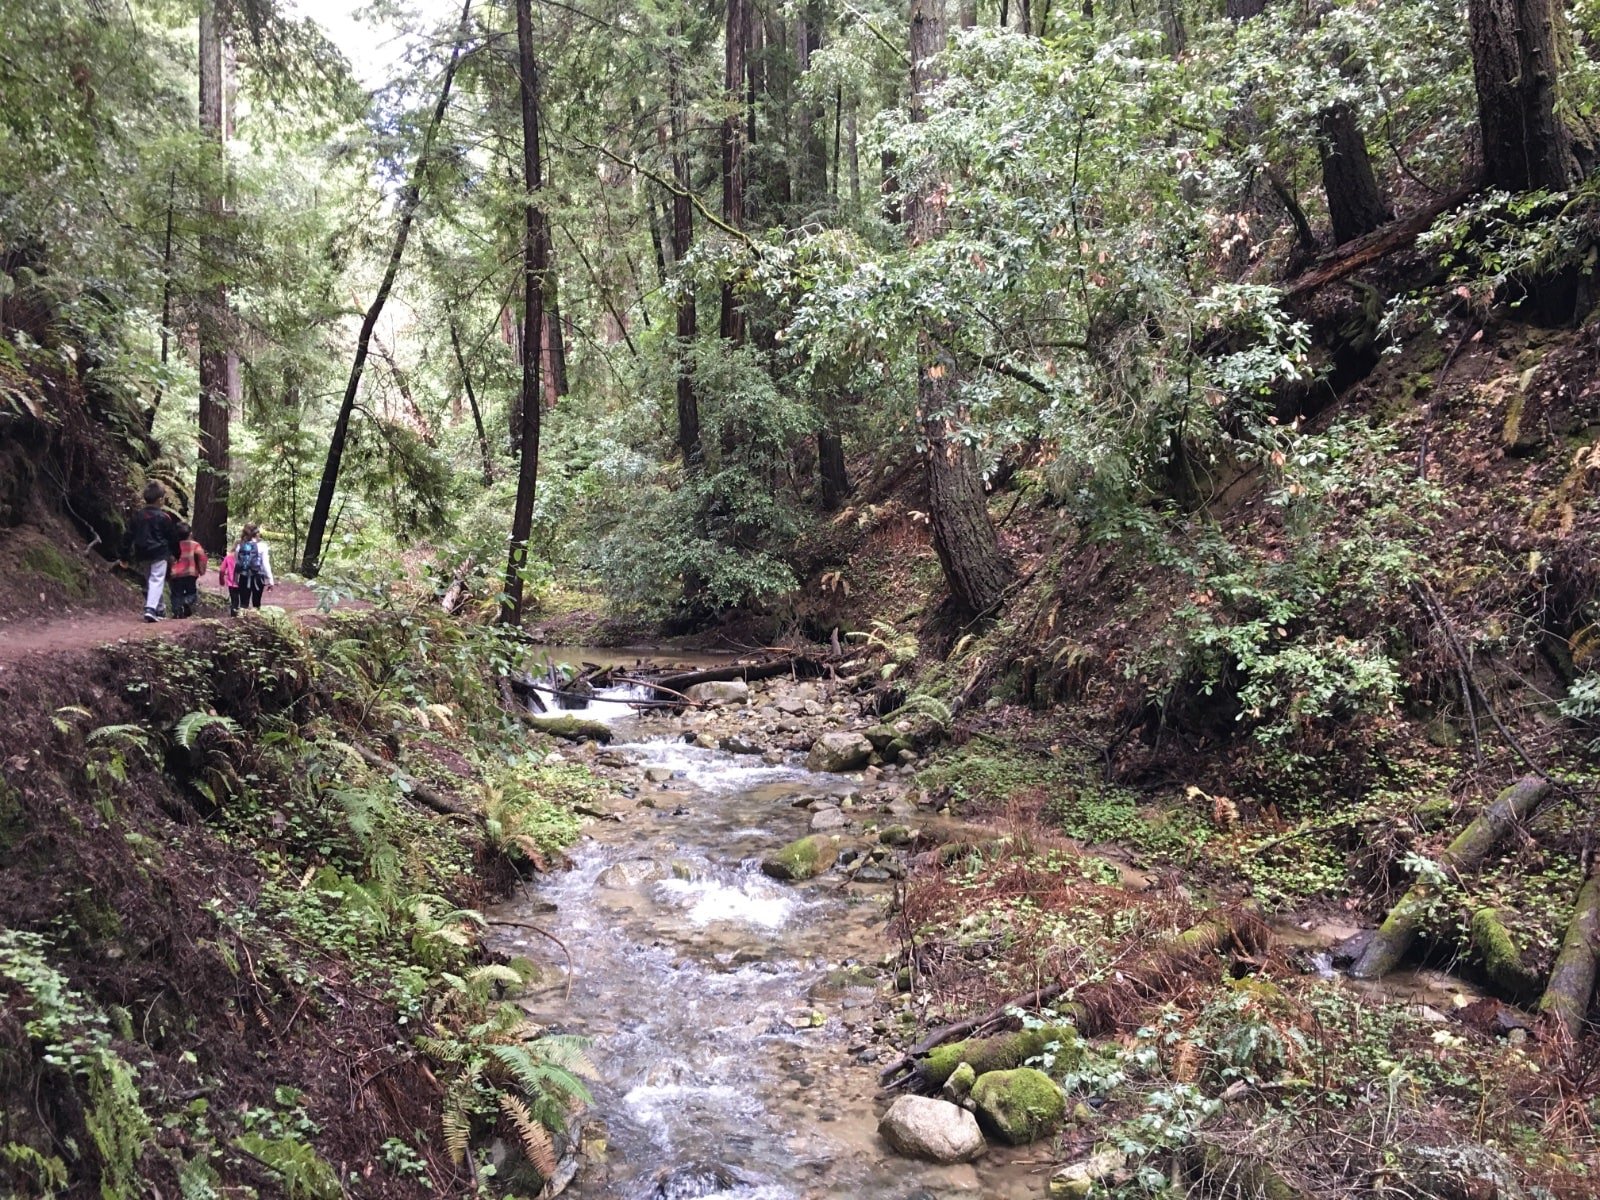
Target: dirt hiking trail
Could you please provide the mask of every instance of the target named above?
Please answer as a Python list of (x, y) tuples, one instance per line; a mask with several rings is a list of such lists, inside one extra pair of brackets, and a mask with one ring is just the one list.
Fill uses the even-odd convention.
[[(175, 639), (197, 625), (216, 620), (233, 620), (226, 611), (227, 593), (210, 577), (201, 582), (200, 591), (204, 600), (199, 615), (185, 620), (170, 619), (153, 624), (142, 620), (142, 596), (130, 586), (127, 611), (86, 611), (79, 615), (49, 620), (13, 619), (0, 624), (0, 664), (12, 664), (34, 655), (87, 650), (124, 640)], [(281, 582), (265, 594), (262, 605), (279, 607), (300, 620), (318, 613), (317, 597), (310, 587), (300, 583)]]

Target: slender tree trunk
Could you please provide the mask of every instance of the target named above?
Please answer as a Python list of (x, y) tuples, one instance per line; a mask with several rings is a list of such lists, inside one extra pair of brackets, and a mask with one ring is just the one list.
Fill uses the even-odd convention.
[[(214, 277), (198, 304), (199, 378), (199, 458), (192, 513), (193, 537), (214, 553), (221, 553), (226, 546), (230, 468), (230, 383), (228, 333), (228, 291), (220, 275), (219, 255), (209, 255), (208, 270)], [(210, 228), (209, 240), (215, 245), (227, 213), (225, 183), (226, 130), (224, 114), (224, 42), (226, 33), (217, 0), (210, 0), (202, 6), (199, 25), (200, 122), (216, 177), (208, 175), (205, 202)]]
[(1486, 178), (1491, 186), (1514, 192), (1542, 189), (1563, 190), (1572, 179), (1572, 141), (1557, 114), (1557, 85), (1562, 56), (1562, 39), (1557, 23), (1562, 17), (1556, 0), (1469, 0), (1468, 11)]
[(486, 488), (494, 483), (494, 473), (491, 449), (467, 364), (461, 347), (457, 323), (452, 316), (449, 329), (452, 347), (471, 414), (480, 448), (483, 481)]
[(847, 128), (850, 193), (850, 199), (853, 210), (859, 210), (861, 198), (860, 189), (860, 164), (857, 110), (857, 104), (853, 99), (848, 112)]
[(1187, 49), (1187, 32), (1182, 13), (1178, 6), (1177, 0), (1158, 0), (1159, 14), (1167, 53), (1174, 58), (1180, 55)]
[(365, 315), (358, 337), (356, 352), (330, 442), (317, 497), (307, 531), (301, 570), (305, 576), (315, 576), (320, 568), (322, 552), (350, 424), (374, 330), (389, 297), (402, 259), (420, 198), (422, 180), (427, 169), (432, 148), (446, 110), (455, 73), (470, 31), (470, 11), (472, 0), (463, 0), (462, 14), (451, 54), (445, 69), (438, 98), (408, 182), (398, 197), (398, 222), (387, 265), (376, 294)]
[[(678, 442), (685, 472), (690, 475), (698, 471), (704, 460), (697, 392), (692, 357), (697, 334), (697, 307), (693, 281), (686, 278), (678, 298), (676, 314), (677, 364), (676, 395)], [(686, 108), (680, 66), (674, 53), (669, 59), (669, 96), (672, 146), (671, 161), (675, 187), (672, 202), (671, 245), (673, 262), (680, 265), (690, 252), (693, 244), (693, 206), (690, 198), (692, 185), (688, 153)]]
[(537, 201), (542, 185), (539, 113), (539, 79), (533, 51), (531, 0), (515, 0), (518, 55), (518, 77), (523, 140), (524, 227), (523, 246), (524, 303), (520, 394), (522, 414), (520, 459), (500, 623), (519, 626), (523, 613), (523, 587), (536, 490), (541, 427), (540, 375), (542, 363), (541, 339), (548, 269), (549, 238), (544, 215)]
[(817, 432), (817, 439), (822, 507), (824, 511), (836, 511), (844, 502), (851, 492), (842, 439), (834, 426), (830, 424)]
[(1364, 136), (1351, 105), (1342, 101), (1323, 109), (1318, 119), (1318, 147), (1323, 179), (1335, 244), (1343, 244), (1375, 229), (1392, 219), (1393, 215), (1376, 181)]
[[(957, 605), (973, 616), (989, 614), (1001, 605), (1010, 574), (988, 511), (975, 451), (960, 433), (966, 415), (958, 395), (956, 365), (944, 347), (949, 331), (935, 322), (918, 331), (917, 415), (925, 446), (925, 471), (930, 521), (935, 549)], [(944, 48), (944, 0), (910, 0), (911, 119), (922, 120), (925, 95), (935, 82), (930, 61)], [(944, 232), (943, 208), (933, 196), (934, 186), (925, 183), (922, 190), (907, 198), (910, 241), (915, 246), (937, 239)]]
[[(824, 107), (819, 103), (805, 103), (799, 106), (798, 119), (800, 124), (798, 166), (792, 190), (793, 197), (800, 202), (800, 210), (809, 218), (811, 206), (820, 202), (827, 194), (828, 153), (825, 140), (819, 128), (824, 118)], [(818, 5), (808, 5), (798, 25), (795, 40), (795, 63), (797, 78), (809, 70), (812, 56), (822, 45), (823, 14)]]
[(165, 391), (165, 370), (169, 364), (173, 287), (174, 223), (175, 205), (175, 168), (169, 171), (169, 185), (166, 211), (163, 253), (163, 272), (162, 305), (159, 360), (163, 371), (163, 377), (157, 389), (146, 419), (146, 432), (152, 431)]
[[(750, 39), (749, 0), (726, 0), (724, 100), (729, 109), (722, 126), (722, 218), (731, 228), (741, 228), (744, 220), (745, 160), (747, 96), (747, 52)], [(719, 334), (725, 340), (738, 345), (745, 337), (743, 312), (731, 282), (722, 284)]]

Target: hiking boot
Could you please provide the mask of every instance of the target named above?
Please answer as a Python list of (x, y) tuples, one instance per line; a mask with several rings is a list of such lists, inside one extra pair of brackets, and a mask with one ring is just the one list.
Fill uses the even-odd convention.
[(158, 610), (152, 609), (145, 609), (143, 616), (144, 621), (148, 623), (153, 623), (162, 621), (166, 619)]

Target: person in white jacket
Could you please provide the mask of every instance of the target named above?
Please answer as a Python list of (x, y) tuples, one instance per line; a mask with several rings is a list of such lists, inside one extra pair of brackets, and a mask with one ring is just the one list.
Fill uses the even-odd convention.
[(263, 591), (272, 588), (275, 584), (271, 568), (269, 545), (260, 537), (260, 526), (255, 523), (248, 523), (242, 529), (239, 543), (234, 555), (234, 573), (239, 595), (239, 608), (260, 608)]

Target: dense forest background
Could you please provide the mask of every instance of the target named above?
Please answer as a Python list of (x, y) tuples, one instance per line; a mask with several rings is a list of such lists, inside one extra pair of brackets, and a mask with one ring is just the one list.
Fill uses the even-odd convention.
[[(504, 597), (511, 616), (559, 577), (601, 589), (623, 611), (696, 623), (733, 607), (782, 610), (849, 505), (922, 457), (926, 518), (957, 608), (994, 613), (1020, 568), (993, 535), (984, 493), (1014, 482), (1065, 519), (1148, 539), (1190, 519), (1243, 471), (1266, 470), (1300, 509), (1318, 499), (1295, 471), (1382, 433), (1303, 426), (1376, 362), (1434, 324), (1507, 300), (1549, 321), (1572, 321), (1584, 301), (1594, 80), (1586, 7), (1541, 3), (962, 4), (470, 4), (429, 15), (375, 4), (373, 38), (413, 37), (394, 78), (368, 93), (307, 11), (262, 0), (207, 5), (8, 4), (9, 47), (1, 80), (6, 366), (25, 373), (41, 355), (123, 418), (116, 435), (177, 492), (214, 550), (241, 519), (259, 519), (302, 570), (381, 566), (415, 543), (493, 576), (516, 546)], [(1319, 289), (1303, 272), (1400, 216), (1428, 233), (1440, 267), (1404, 287)]]

